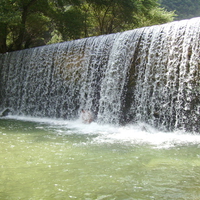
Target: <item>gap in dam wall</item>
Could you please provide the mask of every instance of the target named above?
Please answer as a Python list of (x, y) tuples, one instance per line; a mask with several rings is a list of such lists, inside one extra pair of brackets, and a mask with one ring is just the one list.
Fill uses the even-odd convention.
[(81, 109), (88, 109), (94, 113), (95, 119), (98, 123), (125, 124), (141, 121), (163, 130), (183, 129), (189, 131), (199, 131), (200, 125), (200, 18), (194, 18), (189, 20), (184, 20), (156, 26), (142, 28), (119, 33), (88, 38), (8, 53), (0, 55), (0, 113), (5, 114), (10, 113), (18, 115), (28, 115), (40, 117), (45, 117), (71, 119), (75, 119), (79, 117)]

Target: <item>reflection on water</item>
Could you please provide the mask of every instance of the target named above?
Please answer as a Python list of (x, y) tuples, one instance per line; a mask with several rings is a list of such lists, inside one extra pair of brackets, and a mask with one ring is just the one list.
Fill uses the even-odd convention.
[(164, 199), (168, 200), (181, 199), (200, 199), (200, 136), (177, 132), (178, 133), (161, 133), (146, 125), (142, 124), (135, 126), (120, 127), (102, 126), (93, 123), (89, 125), (81, 124), (78, 120), (73, 122), (60, 120), (14, 117), (0, 119), (0, 173), (1, 177), (0, 188), (0, 199), (31, 199), (35, 200), (42, 199), (46, 200), (59, 199), (126, 199)]

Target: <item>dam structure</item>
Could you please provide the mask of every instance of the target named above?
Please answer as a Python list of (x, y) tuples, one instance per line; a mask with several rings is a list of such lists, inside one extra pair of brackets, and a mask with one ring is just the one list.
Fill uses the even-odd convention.
[(94, 114), (96, 123), (120, 125), (142, 122), (146, 123), (161, 130), (171, 131), (179, 129), (192, 132), (199, 132), (200, 126), (200, 18), (193, 18), (188, 20), (177, 21), (161, 25), (141, 28), (114, 34), (92, 37), (34, 48), (2, 54), (0, 54), (0, 111), (1, 115), (10, 114), (40, 117), (61, 118), (69, 120), (73, 120), (78, 118), (82, 109), (90, 110)]

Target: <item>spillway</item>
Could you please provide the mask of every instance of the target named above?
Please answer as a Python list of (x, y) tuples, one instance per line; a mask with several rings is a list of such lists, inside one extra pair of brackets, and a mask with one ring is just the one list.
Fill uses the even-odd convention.
[(144, 122), (162, 130), (171, 130), (180, 129), (188, 131), (199, 131), (200, 125), (200, 18), (194, 18), (192, 19), (173, 22), (162, 25), (141, 28), (114, 34), (93, 37), (13, 52), (2, 54), (0, 56), (0, 114), (10, 113), (16, 115), (27, 115), (31, 116), (70, 119), (75, 119), (79, 117), (81, 109), (88, 109), (94, 113), (95, 119), (98, 123), (107, 124), (122, 124)]

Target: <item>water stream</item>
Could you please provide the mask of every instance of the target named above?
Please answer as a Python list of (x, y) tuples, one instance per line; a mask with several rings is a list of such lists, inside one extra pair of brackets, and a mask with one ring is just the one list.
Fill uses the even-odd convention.
[(108, 200), (115, 199), (122, 200), (129, 199), (138, 199), (145, 200), (154, 199), (179, 200), (183, 199), (188, 200), (198, 200), (200, 197), (200, 155), (199, 151), (200, 145), (200, 136), (182, 132), (161, 132), (146, 124), (141, 124), (119, 127), (108, 125), (99, 125), (94, 122), (88, 125), (82, 124), (79, 120), (71, 121), (43, 118), (39, 118), (16, 116), (10, 116), (5, 118), (0, 118), (0, 174), (1, 178), (0, 187), (0, 199), (8, 200), (23, 199), (40, 200), (65, 199), (86, 199), (90, 200), (99, 199), (104, 199)]

